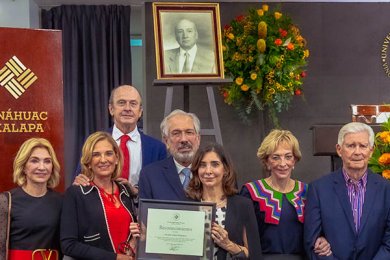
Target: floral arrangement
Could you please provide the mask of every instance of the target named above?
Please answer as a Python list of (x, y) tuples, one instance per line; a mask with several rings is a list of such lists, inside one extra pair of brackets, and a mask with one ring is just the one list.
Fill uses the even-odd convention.
[(377, 133), (375, 137), (375, 147), (372, 155), (369, 161), (369, 168), (374, 172), (382, 175), (385, 179), (390, 179), (390, 117), (387, 122), (385, 122), (381, 125), (382, 131)]
[(230, 24), (225, 26), (223, 30), (223, 51), (225, 74), (233, 79), (233, 83), (220, 88), (225, 103), (234, 107), (244, 121), (248, 121), (255, 107), (259, 110), (267, 109), (274, 124), (278, 126), (277, 113), (288, 109), (292, 96), (299, 96), (303, 94), (302, 84), (303, 79), (306, 75), (305, 67), (309, 56), (309, 51), (306, 47), (306, 41), (302, 36), (298, 27), (292, 23), (290, 18), (279, 10), (269, 11), (269, 6), (264, 4), (261, 9), (250, 9), (247, 15), (241, 15), (235, 18)]

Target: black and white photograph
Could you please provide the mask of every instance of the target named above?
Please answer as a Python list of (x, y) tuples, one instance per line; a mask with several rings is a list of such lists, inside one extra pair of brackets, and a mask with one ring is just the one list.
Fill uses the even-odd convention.
[(218, 4), (189, 4), (155, 3), (154, 8), (156, 55), (158, 78), (223, 78), (223, 73), (222, 63), (221, 44), (219, 14)]

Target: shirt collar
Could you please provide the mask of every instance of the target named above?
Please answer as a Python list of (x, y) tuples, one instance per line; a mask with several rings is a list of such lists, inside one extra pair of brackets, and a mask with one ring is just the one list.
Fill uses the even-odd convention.
[[(122, 135), (124, 135), (119, 128), (118, 129), (114, 123), (112, 134), (113, 139), (119, 142), (120, 139)], [(137, 127), (137, 125), (134, 130), (127, 134), (131, 139), (132, 141), (136, 142), (138, 141), (140, 137), (140, 134)]]
[(177, 162), (174, 158), (173, 158), (175, 165), (177, 169), (178, 174), (180, 174), (183, 169), (186, 168), (191, 168), (191, 163), (190, 165), (186, 167)]
[(188, 52), (190, 55), (190, 57), (195, 57), (197, 50), (197, 45), (195, 44), (191, 49), (186, 51), (187, 50), (185, 50), (180, 47), (180, 55), (183, 56), (184, 56), (184, 53)]
[(367, 175), (368, 173), (366, 169), (366, 171), (360, 179), (360, 180), (357, 181), (351, 178), (347, 173), (344, 168), (342, 169), (343, 175), (347, 185), (352, 184), (361, 183), (362, 186), (365, 187), (367, 183)]

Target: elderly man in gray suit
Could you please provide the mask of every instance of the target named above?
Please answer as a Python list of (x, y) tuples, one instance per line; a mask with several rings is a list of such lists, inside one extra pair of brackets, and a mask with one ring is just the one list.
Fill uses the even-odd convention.
[(215, 55), (213, 51), (196, 43), (198, 40), (198, 32), (195, 23), (187, 19), (182, 19), (177, 24), (175, 28), (175, 34), (176, 40), (180, 46), (179, 48), (172, 49), (164, 51), (164, 65), (166, 74), (185, 73), (215, 73)]

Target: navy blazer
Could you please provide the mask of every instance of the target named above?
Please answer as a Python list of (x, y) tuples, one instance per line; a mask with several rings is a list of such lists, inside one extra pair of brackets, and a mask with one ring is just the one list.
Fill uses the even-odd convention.
[[(116, 260), (115, 248), (113, 248), (112, 239), (109, 232), (103, 201), (99, 195), (98, 190), (95, 186), (76, 186), (72, 185), (66, 191), (63, 204), (61, 218), (61, 228), (60, 232), (62, 252), (66, 255), (78, 259), (111, 260)], [(125, 186), (117, 183), (120, 192), (119, 196), (122, 204), (132, 216), (136, 220), (135, 209), (133, 201), (129, 192)]]
[[(229, 239), (235, 243), (242, 246), (244, 245), (243, 238), (243, 230), (246, 229), (246, 234), (248, 245), (249, 255), (249, 259), (254, 260), (262, 260), (262, 252), (256, 217), (253, 206), (253, 202), (249, 199), (245, 197), (237, 195), (234, 195), (227, 197), (227, 209), (225, 219), (225, 229), (227, 230)], [(217, 255), (217, 259), (220, 260), (231, 259), (226, 255), (228, 255), (226, 250), (219, 248)]]
[[(167, 156), (166, 146), (160, 141), (152, 137), (145, 134), (141, 131), (139, 130), (141, 140), (142, 158), (142, 168), (149, 164), (166, 158)], [(81, 171), (81, 167), (80, 162), (79, 162), (76, 170), (73, 175), (73, 180)], [(106, 131), (111, 134), (112, 134), (113, 128), (111, 128)]]
[(174, 162), (173, 157), (166, 158), (166, 159), (152, 163), (141, 170), (139, 182), (139, 199), (148, 199), (169, 200), (182, 201), (189, 200), (186, 195), (179, 177), (176, 166)]
[[(355, 232), (355, 226), (351, 207), (344, 177), (342, 173), (342, 169), (340, 169), (315, 181), (309, 185), (307, 200), (305, 211), (304, 234), (305, 249), (310, 259), (329, 259), (352, 260), (380, 260), (390, 259), (390, 183), (379, 175), (373, 173), (369, 170), (368, 172), (365, 198), (359, 231)], [(320, 236), (324, 236), (330, 244), (333, 255), (329, 257), (319, 257), (314, 254), (313, 249), (316, 239)]]

